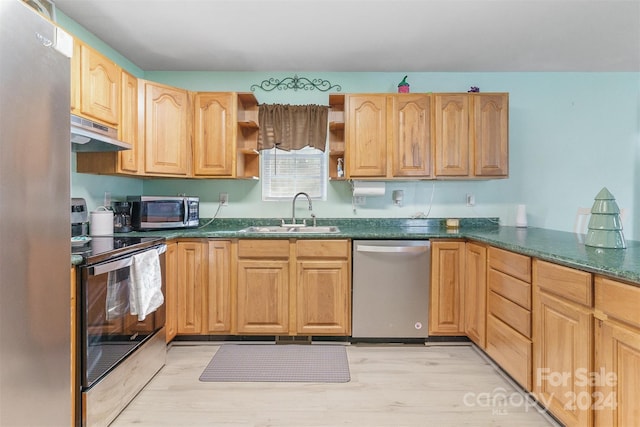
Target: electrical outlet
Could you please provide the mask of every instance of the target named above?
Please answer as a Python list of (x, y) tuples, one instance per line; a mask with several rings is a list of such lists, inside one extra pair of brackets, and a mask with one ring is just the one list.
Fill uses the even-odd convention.
[(467, 193), (466, 196), (466, 205), (469, 207), (475, 206), (475, 198), (474, 194), (470, 193)]
[(222, 193), (219, 193), (219, 203), (223, 206), (228, 206), (229, 201), (228, 197), (228, 193), (224, 192), (220, 192)]
[(353, 201), (355, 205), (364, 205), (366, 202), (366, 197), (364, 196), (355, 196)]

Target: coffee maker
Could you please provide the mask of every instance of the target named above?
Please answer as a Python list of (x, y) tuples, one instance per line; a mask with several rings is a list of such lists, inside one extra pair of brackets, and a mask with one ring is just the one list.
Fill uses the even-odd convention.
[(112, 203), (114, 214), (113, 220), (114, 224), (113, 230), (116, 234), (117, 232), (123, 233), (132, 231), (131, 218), (131, 202), (125, 201), (118, 201)]
[(81, 198), (71, 198), (71, 237), (84, 236), (88, 235), (89, 229), (89, 216), (85, 199)]

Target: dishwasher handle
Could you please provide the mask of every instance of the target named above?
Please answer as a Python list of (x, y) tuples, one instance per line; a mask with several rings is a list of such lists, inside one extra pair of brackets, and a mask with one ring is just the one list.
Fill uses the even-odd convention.
[(361, 245), (357, 246), (357, 252), (382, 253), (410, 253), (414, 254), (427, 252), (429, 248), (429, 244), (417, 246), (387, 246), (365, 245)]

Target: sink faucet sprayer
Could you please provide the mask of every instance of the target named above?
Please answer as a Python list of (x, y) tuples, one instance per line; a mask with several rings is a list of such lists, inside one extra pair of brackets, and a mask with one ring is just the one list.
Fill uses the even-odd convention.
[(297, 198), (302, 195), (306, 197), (309, 203), (308, 208), (311, 212), (312, 208), (312, 201), (310, 197), (307, 193), (303, 192), (298, 192), (294, 197), (292, 203), (292, 216), (291, 225), (298, 225), (296, 224), (295, 213), (295, 206)]

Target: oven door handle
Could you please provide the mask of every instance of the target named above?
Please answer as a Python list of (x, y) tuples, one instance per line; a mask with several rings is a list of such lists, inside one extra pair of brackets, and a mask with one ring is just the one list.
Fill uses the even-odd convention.
[[(97, 265), (89, 268), (88, 275), (94, 276), (103, 274), (107, 273), (131, 266), (133, 262), (133, 257), (129, 257)], [(167, 248), (165, 243), (150, 250), (156, 250), (159, 255), (166, 252)]]
[(133, 258), (130, 257), (98, 265), (88, 268), (88, 275), (95, 276), (107, 273), (131, 266), (133, 262)]

